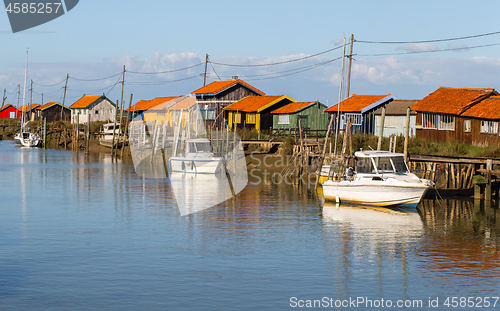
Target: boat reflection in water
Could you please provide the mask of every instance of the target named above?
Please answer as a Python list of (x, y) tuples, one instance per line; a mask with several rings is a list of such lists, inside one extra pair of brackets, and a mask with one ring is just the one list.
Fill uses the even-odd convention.
[(222, 129), (214, 129), (208, 130), (204, 121), (203, 109), (199, 108), (195, 98), (191, 96), (182, 96), (174, 99), (169, 99), (150, 108), (141, 115), (137, 115), (130, 123), (128, 128), (131, 153), (136, 173), (143, 178), (163, 179), (168, 177), (181, 215), (185, 215), (203, 210), (223, 202), (239, 193), (246, 186), (248, 179), (244, 151), (238, 134)]

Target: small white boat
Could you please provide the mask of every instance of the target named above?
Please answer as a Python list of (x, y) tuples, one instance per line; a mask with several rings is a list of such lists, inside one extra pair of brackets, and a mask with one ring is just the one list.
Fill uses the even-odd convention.
[[(123, 133), (119, 124), (117, 123), (108, 123), (103, 125), (103, 130), (101, 133), (101, 137), (99, 141), (100, 145), (112, 148), (113, 144), (113, 131), (114, 133), (115, 138), (114, 145), (119, 144), (119, 145), (123, 142), (124, 138)], [(120, 142), (118, 142), (118, 138), (120, 135)]]
[(178, 172), (202, 174), (215, 174), (220, 170), (224, 159), (221, 157), (215, 157), (212, 151), (209, 139), (205, 138), (199, 138), (195, 139), (186, 139), (186, 155), (181, 154), (180, 156), (170, 157), (168, 163), (169, 170), (172, 172)]
[(345, 176), (338, 177), (337, 180), (328, 179), (322, 183), (323, 194), (326, 199), (359, 204), (363, 204), (381, 206), (391, 206), (395, 205), (409, 207), (416, 207), (427, 190), (433, 186), (432, 182), (428, 180), (419, 178), (414, 174), (410, 173), (405, 162), (403, 153), (393, 153), (386, 151), (357, 151), (355, 155), (357, 162), (355, 169), (349, 168), (346, 172)]
[(15, 135), (14, 140), (16, 144), (16, 145), (20, 145), (26, 147), (36, 147), (40, 144), (41, 140), (40, 136), (36, 134), (28, 132), (22, 132)]

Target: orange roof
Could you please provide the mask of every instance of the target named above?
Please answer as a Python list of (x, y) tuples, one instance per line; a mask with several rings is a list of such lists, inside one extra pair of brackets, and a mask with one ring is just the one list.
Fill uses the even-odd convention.
[(278, 114), (287, 114), (294, 113), (315, 103), (317, 102), (297, 102), (295, 103), (291, 103), (278, 109), (271, 112), (271, 113)]
[(200, 94), (215, 95), (235, 85), (240, 84), (262, 95), (265, 95), (265, 93), (261, 91), (240, 79), (233, 79), (235, 80), (216, 81), (209, 84), (199, 89), (192, 92), (192, 94)]
[(483, 99), (493, 95), (500, 95), (492, 88), (459, 88), (441, 87), (425, 97), (414, 105), (410, 110), (417, 111), (440, 113), (460, 115), (463, 112)]
[(196, 98), (194, 97), (185, 97), (183, 98), (182, 98), (178, 101), (174, 101), (170, 103), (168, 103), (168, 108), (167, 106), (166, 110), (182, 110), (180, 109), (186, 110), (196, 104)]
[[(96, 100), (103, 98), (104, 99), (108, 99), (103, 95), (95, 95), (91, 96), (84, 96), (81, 98), (76, 102), (69, 107), (71, 109), (81, 109), (86, 108), (93, 104)], [(111, 100), (110, 102), (114, 107), (115, 105)]]
[[(391, 94), (383, 95), (358, 95), (354, 94), (340, 103), (340, 112), (355, 112), (360, 113), (366, 108), (370, 106), (375, 104), (385, 98), (391, 96)], [(337, 109), (337, 104), (325, 110), (327, 112), (336, 112), (338, 108)]]
[[(169, 97), (158, 97), (151, 100), (141, 100), (136, 103), (132, 106), (130, 108), (131, 111), (143, 111), (148, 110), (154, 108), (157, 110), (161, 109), (166, 105), (162, 105), (162, 104), (166, 104), (171, 101), (179, 97), (180, 96), (173, 96)], [(161, 107), (156, 107), (159, 106)]]
[[(58, 105), (63, 106), (60, 103), (56, 102), (50, 102), (46, 104), (42, 105), (44, 106), (39, 106), (35, 109), (38, 110), (44, 110), (51, 107), (55, 105)], [(66, 106), (65, 108), (67, 108)]]
[(461, 114), (461, 116), (469, 117), (473, 117), (487, 119), (500, 119), (500, 96), (492, 96), (486, 99), (485, 99), (474, 105)]
[(19, 110), (24, 112), (29, 111), (41, 105), (38, 104), (36, 103), (34, 104), (29, 105), (24, 105), (19, 108)]
[(295, 100), (285, 95), (279, 96), (248, 96), (230, 105), (225, 108), (226, 111), (230, 111), (253, 112), (259, 112), (269, 107), (282, 100), (287, 99), (292, 102), (296, 102)]
[(14, 107), (16, 110), (17, 108), (11, 104), (5, 104), (5, 105), (0, 107), (0, 111), (2, 111), (10, 106)]

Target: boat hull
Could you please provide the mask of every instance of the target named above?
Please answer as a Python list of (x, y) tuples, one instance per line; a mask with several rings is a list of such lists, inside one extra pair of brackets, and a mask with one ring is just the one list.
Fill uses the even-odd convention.
[(171, 157), (169, 160), (169, 167), (170, 171), (175, 172), (189, 173), (200, 174), (213, 174), (217, 173), (220, 168), (222, 164), (222, 159), (217, 158), (207, 159), (189, 159), (183, 158)]
[(403, 186), (377, 185), (354, 185), (348, 182), (333, 182), (331, 181), (323, 183), (323, 194), (326, 200), (339, 200), (343, 203), (348, 203), (381, 206), (393, 206), (416, 207), (428, 189), (430, 188), (426, 186), (411, 186), (407, 187)]

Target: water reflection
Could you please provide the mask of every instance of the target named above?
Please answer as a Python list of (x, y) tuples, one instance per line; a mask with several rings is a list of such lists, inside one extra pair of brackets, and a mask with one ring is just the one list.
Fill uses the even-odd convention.
[(500, 276), (500, 209), (492, 208), (482, 200), (444, 200), (438, 201), (424, 200), (418, 207), (421, 212), (424, 225), (424, 231), (427, 237), (420, 245), (418, 254), (425, 265), (424, 274), (441, 281), (444, 288), (459, 277), (475, 281), (468, 283), (460, 283), (460, 286), (473, 287), (478, 285), (476, 281), (498, 283)]

